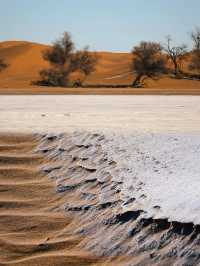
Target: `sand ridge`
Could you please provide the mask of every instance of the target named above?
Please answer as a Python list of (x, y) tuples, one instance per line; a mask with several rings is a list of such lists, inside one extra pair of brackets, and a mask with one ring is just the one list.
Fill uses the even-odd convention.
[(69, 225), (73, 219), (64, 215), (59, 209), (62, 204), (62, 195), (56, 194), (53, 182), (46, 177), (40, 170), (42, 163), (46, 162), (43, 156), (34, 152), (34, 150), (37, 146), (39, 140), (34, 136), (17, 135), (1, 135), (0, 138), (0, 230), (0, 265), (50, 265), (96, 265), (97, 259), (78, 249), (76, 247), (81, 240), (81, 236), (73, 235), (66, 232)]

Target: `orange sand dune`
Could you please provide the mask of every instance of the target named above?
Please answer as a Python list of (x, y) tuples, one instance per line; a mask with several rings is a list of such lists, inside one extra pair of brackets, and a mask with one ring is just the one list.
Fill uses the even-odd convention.
[(42, 68), (47, 67), (47, 63), (43, 59), (41, 55), (43, 50), (47, 48), (47, 46), (38, 44), (31, 43), (27, 42), (14, 41), (12, 42), (4, 42), (0, 44), (0, 58), (3, 58), (8, 65), (9, 63), (9, 67), (3, 71), (0, 75), (0, 87), (8, 88), (13, 87), (17, 88), (24, 87), (30, 87), (31, 81), (37, 79), (38, 73)]
[[(42, 59), (42, 52), (50, 46), (35, 43), (20, 41), (9, 41), (0, 43), (0, 58), (3, 58), (9, 65), (9, 67), (0, 73), (0, 93), (25, 93), (23, 92), (32, 93), (46, 93), (54, 91), (56, 93), (72, 93), (74, 92), (80, 94), (103, 94), (124, 94), (122, 93), (131, 94), (144, 94), (148, 93), (153, 94), (167, 93), (188, 94), (200, 94), (200, 81), (182, 79), (178, 80), (166, 76), (158, 81), (149, 81), (146, 89), (97, 89), (99, 90), (93, 89), (74, 89), (67, 92), (67, 89), (60, 90), (51, 88), (47, 89), (35, 87), (31, 85), (32, 81), (38, 80), (39, 76), (39, 71), (44, 68), (48, 67), (48, 63)], [(125, 53), (98, 52), (99, 60), (95, 72), (90, 75), (86, 81), (86, 85), (96, 85), (100, 84), (109, 85), (128, 85), (132, 83), (133, 77), (129, 71), (132, 54)]]
[[(48, 63), (42, 59), (42, 52), (49, 47), (48, 46), (34, 43), (17, 41), (6, 42), (0, 43), (0, 58), (3, 58), (10, 66), (0, 74), (0, 88), (24, 88), (31, 87), (31, 81), (36, 81), (39, 77), (38, 72), (42, 69), (48, 67)], [(127, 53), (120, 53), (98, 52), (99, 61), (97, 67), (96, 72), (91, 75), (88, 80), (88, 83), (96, 84), (113, 84), (113, 80), (109, 81), (107, 78), (129, 71), (129, 64), (131, 59), (131, 55)], [(115, 80), (114, 83), (119, 82), (124, 82), (124, 78)]]

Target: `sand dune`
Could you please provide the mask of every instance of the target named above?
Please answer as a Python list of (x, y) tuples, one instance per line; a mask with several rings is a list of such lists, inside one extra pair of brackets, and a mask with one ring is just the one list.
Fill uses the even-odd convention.
[[(0, 57), (4, 59), (10, 66), (4, 71), (0, 73), (0, 93), (34, 93), (55, 93), (60, 94), (65, 93), (74, 94), (72, 93), (83, 94), (132, 94), (136, 93), (146, 94), (150, 93), (154, 94), (158, 94), (162, 93), (167, 94), (179, 93), (186, 94), (199, 94), (200, 90), (200, 82), (198, 81), (181, 79), (179, 80), (170, 78), (166, 76), (158, 81), (149, 81), (146, 89), (108, 89), (79, 89), (39, 88), (31, 85), (32, 81), (37, 80), (39, 76), (38, 74), (41, 69), (48, 67), (48, 63), (43, 60), (42, 53), (48, 46), (40, 44), (20, 41), (12, 41), (8, 42), (4, 42), (0, 43)], [(128, 85), (132, 83), (133, 77), (129, 72), (129, 67), (131, 60), (131, 53), (125, 53), (98, 52), (99, 61), (95, 72), (90, 75), (86, 81), (86, 85), (102, 84), (107, 85)]]
[[(31, 82), (37, 80), (39, 77), (38, 73), (42, 69), (48, 67), (48, 63), (44, 61), (42, 57), (42, 52), (49, 47), (48, 46), (29, 42), (12, 41), (10, 42), (6, 42), (0, 43), (0, 57), (4, 59), (10, 66), (6, 70), (0, 74), (0, 88), (31, 88)], [(127, 53), (115, 53), (103, 52), (98, 54), (99, 58), (99, 62), (95, 73), (87, 80), (90, 85), (91, 83), (100, 84), (104, 83), (104, 79), (106, 84), (110, 84), (105, 78), (108, 77), (120, 74), (122, 72), (126, 72), (129, 67), (128, 66), (131, 56)], [(119, 83), (119, 82), (123, 83), (125, 81), (122, 79), (117, 79), (116, 82)]]
[(42, 58), (41, 54), (43, 50), (47, 48), (47, 46), (43, 45), (26, 42), (19, 42), (5, 42), (0, 44), (0, 57), (4, 59), (9, 66), (7, 69), (0, 74), (0, 87), (6, 87), (4, 88), (15, 87), (17, 88), (22, 87), (22, 88), (27, 86), (30, 87), (31, 81), (37, 79), (39, 71), (43, 68), (48, 66), (46, 62)]

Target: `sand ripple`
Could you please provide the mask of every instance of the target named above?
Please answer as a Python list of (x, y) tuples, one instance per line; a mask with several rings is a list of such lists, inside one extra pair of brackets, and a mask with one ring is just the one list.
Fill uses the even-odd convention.
[(68, 228), (73, 219), (66, 216), (58, 210), (62, 203), (62, 196), (55, 193), (54, 183), (47, 178), (40, 170), (43, 164), (47, 162), (41, 154), (33, 152), (38, 144), (37, 138), (33, 136), (15, 135), (5, 135), (0, 137), (0, 265), (31, 265), (47, 265), (51, 266), (64, 265), (96, 265), (97, 260), (86, 252), (82, 252), (77, 247), (82, 239), (79, 235), (69, 232)]

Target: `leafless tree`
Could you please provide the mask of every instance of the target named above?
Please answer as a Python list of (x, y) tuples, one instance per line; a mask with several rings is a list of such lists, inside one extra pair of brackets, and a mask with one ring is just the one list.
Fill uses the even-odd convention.
[(85, 47), (84, 49), (76, 52), (73, 57), (72, 62), (75, 67), (75, 69), (78, 69), (83, 75), (83, 79), (78, 81), (81, 86), (85, 80), (89, 74), (90, 76), (90, 74), (95, 71), (98, 58), (97, 54), (93, 52), (94, 53), (89, 52), (89, 47)]
[(55, 67), (64, 67), (65, 65), (69, 65), (74, 52), (74, 43), (72, 42), (70, 34), (68, 32), (64, 32), (63, 36), (59, 39), (54, 42), (52, 48), (45, 50), (43, 54), (43, 58), (47, 61), (49, 61), (50, 64)]
[(41, 71), (40, 74), (42, 80), (38, 83), (42, 83), (43, 85), (56, 86), (60, 86), (64, 87), (69, 85), (70, 79), (71, 74), (77, 71), (82, 71), (86, 77), (88, 75), (95, 70), (96, 60), (94, 56), (88, 50), (88, 48), (83, 50), (77, 51), (75, 50), (75, 46), (73, 42), (69, 33), (65, 32), (61, 38), (54, 42), (52, 48), (45, 50), (43, 54), (43, 58), (50, 63), (50, 68)]
[(142, 85), (145, 79), (150, 79), (157, 80), (160, 76), (162, 74), (166, 71), (165, 62), (165, 60), (162, 54), (162, 48), (160, 44), (159, 43), (151, 42), (141, 42), (139, 45), (134, 47), (132, 52), (133, 56), (131, 70), (135, 75), (136, 73), (136, 77), (132, 85), (133, 87), (137, 87)]
[(165, 46), (165, 50), (168, 56), (168, 58), (172, 63), (174, 67), (174, 75), (176, 76), (181, 73), (181, 66), (182, 62), (184, 59), (186, 55), (187, 51), (187, 46), (183, 44), (183, 45), (178, 46), (174, 46), (171, 44), (172, 40), (170, 36), (167, 37), (167, 42)]
[(191, 59), (191, 64), (190, 62), (189, 68), (190, 70), (194, 70), (198, 72), (200, 75), (200, 28), (196, 28), (191, 34), (191, 38), (193, 42), (193, 47)]
[(200, 50), (194, 50), (193, 52), (192, 50), (191, 64), (190, 62), (189, 69), (192, 70), (197, 71), (200, 75)]
[(193, 42), (193, 49), (196, 50), (200, 50), (200, 29), (198, 26), (191, 34), (191, 38)]
[(2, 60), (4, 59), (0, 59), (0, 72), (4, 70), (8, 65)]

